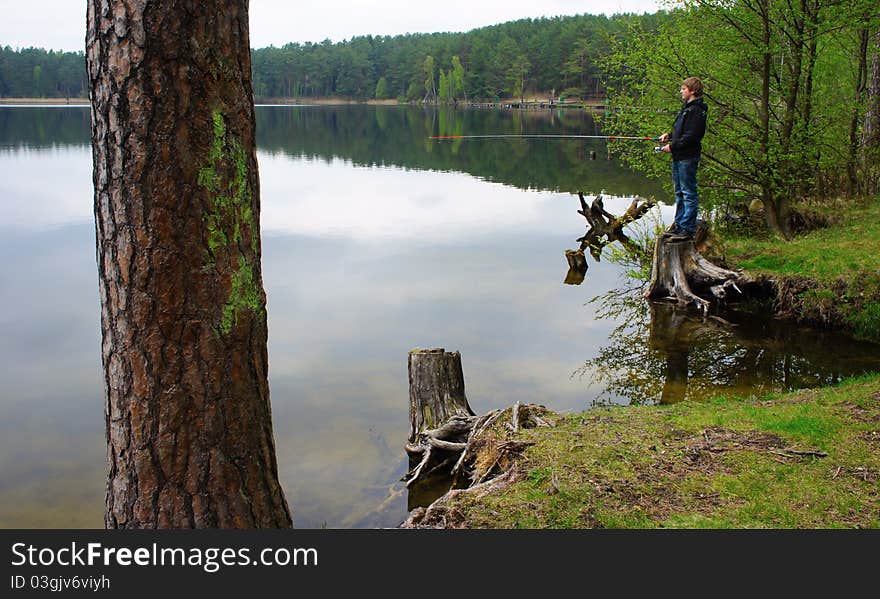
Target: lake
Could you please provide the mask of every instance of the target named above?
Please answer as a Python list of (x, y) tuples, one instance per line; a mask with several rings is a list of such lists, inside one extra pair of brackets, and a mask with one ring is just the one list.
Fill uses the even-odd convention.
[[(576, 139), (428, 140), (431, 135), (492, 134), (601, 134), (592, 116), (581, 111), (425, 110), (415, 107), (257, 107), (258, 157), (261, 181), (264, 284), (268, 295), (270, 386), (280, 476), (298, 528), (394, 527), (407, 516), (407, 497), (399, 481), (408, 466), (402, 449), (408, 435), (407, 353), (417, 346), (461, 351), (469, 403), (478, 413), (519, 403), (541, 403), (557, 411), (580, 411), (598, 404), (658, 403), (721, 394), (744, 395), (825, 384), (880, 367), (880, 348), (829, 331), (817, 332), (751, 314), (725, 313), (708, 320), (637, 300), (637, 290), (611, 302), (608, 295), (628, 285), (623, 268), (605, 259), (592, 262), (582, 285), (567, 285), (565, 253), (586, 230), (575, 193), (604, 194), (606, 210), (619, 215), (635, 195), (667, 198), (663, 188), (607, 158), (604, 141)], [(0, 107), (0, 221), (3, 391), (0, 402), (0, 528), (102, 528), (105, 457), (98, 292), (87, 107)], [(672, 207), (663, 205), (655, 219), (669, 221)]]

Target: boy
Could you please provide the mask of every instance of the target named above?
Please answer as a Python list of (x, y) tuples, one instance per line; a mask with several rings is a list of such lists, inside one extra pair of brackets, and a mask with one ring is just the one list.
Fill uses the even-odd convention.
[(665, 144), (660, 150), (672, 154), (672, 174), (676, 205), (674, 225), (663, 234), (673, 241), (686, 241), (692, 239), (696, 226), (698, 208), (697, 173), (701, 152), (701, 141), (705, 133), (708, 107), (703, 100), (703, 85), (698, 77), (689, 77), (682, 82), (680, 92), (684, 105), (674, 120), (672, 134), (664, 133), (658, 140)]

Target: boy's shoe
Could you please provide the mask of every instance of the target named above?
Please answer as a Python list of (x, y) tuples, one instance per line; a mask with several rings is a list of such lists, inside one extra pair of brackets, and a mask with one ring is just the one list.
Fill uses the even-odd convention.
[(671, 242), (679, 242), (692, 241), (694, 237), (693, 233), (688, 233), (683, 231), (679, 229), (680, 230), (676, 233), (667, 237), (667, 240)]
[(682, 233), (678, 226), (674, 224), (668, 229), (661, 234), (662, 237), (668, 237), (680, 234)]

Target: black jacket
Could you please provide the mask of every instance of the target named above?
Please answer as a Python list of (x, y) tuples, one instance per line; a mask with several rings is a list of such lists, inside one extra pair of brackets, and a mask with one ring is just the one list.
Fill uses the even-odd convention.
[(701, 141), (705, 133), (708, 107), (700, 96), (683, 105), (673, 124), (673, 131), (670, 136), (669, 142), (673, 160), (679, 160), (701, 156)]

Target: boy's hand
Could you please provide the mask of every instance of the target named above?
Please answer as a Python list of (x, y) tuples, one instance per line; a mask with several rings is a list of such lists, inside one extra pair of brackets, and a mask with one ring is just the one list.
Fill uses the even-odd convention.
[(671, 152), (671, 148), (669, 144), (665, 145), (661, 148), (661, 151), (669, 153)]
[(665, 143), (669, 141), (669, 134), (667, 133), (663, 133), (658, 139), (659, 142)]

